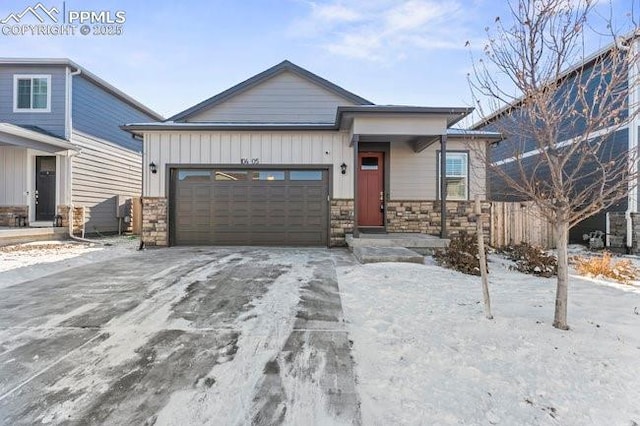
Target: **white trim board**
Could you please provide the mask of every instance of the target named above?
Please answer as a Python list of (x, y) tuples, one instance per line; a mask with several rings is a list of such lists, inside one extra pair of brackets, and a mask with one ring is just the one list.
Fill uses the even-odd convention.
[[(533, 150), (526, 152), (521, 155), (510, 157), (491, 164), (494, 166), (499, 166), (540, 154), (549, 148), (538, 148)], [(592, 139), (616, 132), (622, 130), (627, 129), (630, 125), (617, 126), (612, 126), (590, 133), (587, 139)], [(570, 146), (584, 138), (581, 136), (562, 141), (554, 145), (554, 148), (560, 148)]]

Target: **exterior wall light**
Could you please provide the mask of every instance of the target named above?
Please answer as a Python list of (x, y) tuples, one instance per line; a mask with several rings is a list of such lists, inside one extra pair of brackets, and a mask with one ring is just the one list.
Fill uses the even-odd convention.
[(343, 162), (340, 166), (341, 170), (341, 174), (345, 175), (347, 170), (347, 166), (346, 163)]
[(153, 162), (152, 161), (149, 165), (149, 168), (152, 174), (156, 174), (157, 172), (157, 167), (155, 163)]

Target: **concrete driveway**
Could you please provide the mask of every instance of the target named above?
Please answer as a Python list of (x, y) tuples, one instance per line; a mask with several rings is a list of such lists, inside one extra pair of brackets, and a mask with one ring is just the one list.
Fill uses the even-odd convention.
[(351, 356), (335, 274), (335, 263), (351, 262), (350, 254), (341, 250), (313, 249), (176, 248), (135, 252), (129, 256), (86, 265), (0, 290), (0, 424), (9, 424), (217, 424), (360, 424), (360, 414)]

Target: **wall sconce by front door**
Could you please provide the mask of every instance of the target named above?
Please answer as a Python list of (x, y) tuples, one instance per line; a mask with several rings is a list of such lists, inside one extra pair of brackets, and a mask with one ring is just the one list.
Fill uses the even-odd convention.
[(347, 166), (346, 163), (343, 162), (340, 167), (341, 169), (341, 174), (345, 175), (347, 170)]
[(157, 167), (155, 163), (153, 162), (152, 161), (149, 165), (149, 168), (152, 174), (156, 174), (157, 172)]

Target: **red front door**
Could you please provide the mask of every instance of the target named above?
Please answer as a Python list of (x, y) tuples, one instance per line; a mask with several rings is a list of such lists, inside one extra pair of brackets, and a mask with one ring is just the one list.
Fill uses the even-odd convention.
[(358, 157), (358, 191), (357, 195), (358, 199), (358, 226), (384, 226), (383, 210), (384, 196), (384, 153), (380, 152), (359, 152)]

